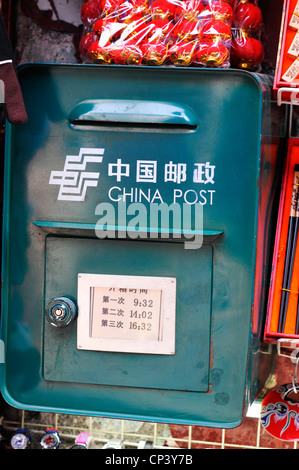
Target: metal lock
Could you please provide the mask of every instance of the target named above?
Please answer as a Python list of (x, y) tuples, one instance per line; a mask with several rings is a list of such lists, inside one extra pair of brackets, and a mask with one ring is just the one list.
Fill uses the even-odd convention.
[(57, 327), (63, 327), (67, 326), (74, 321), (77, 316), (77, 307), (73, 300), (69, 298), (65, 297), (59, 297), (50, 301), (46, 309), (46, 317), (48, 321), (52, 326)]

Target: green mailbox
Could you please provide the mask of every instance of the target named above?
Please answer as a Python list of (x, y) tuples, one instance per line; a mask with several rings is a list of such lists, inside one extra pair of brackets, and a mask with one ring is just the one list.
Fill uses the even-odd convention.
[(284, 130), (284, 111), (271, 102), (271, 86), (265, 85), (261, 76), (238, 70), (228, 70), (118, 66), (32, 64), (20, 67), (19, 76), (29, 120), (24, 126), (6, 126), (1, 337), (4, 353), (0, 369), (2, 394), (9, 404), (23, 409), (231, 428), (238, 425), (271, 371), (272, 356), (265, 351), (261, 342), (275, 224), (275, 212)]

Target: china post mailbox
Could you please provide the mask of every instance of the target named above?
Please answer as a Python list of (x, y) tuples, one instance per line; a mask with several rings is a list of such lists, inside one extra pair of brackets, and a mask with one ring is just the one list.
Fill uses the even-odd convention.
[(267, 287), (273, 217), (278, 174), (280, 133), (273, 129), (275, 105), (271, 104), (269, 89), (258, 76), (244, 71), (172, 68), (35, 64), (20, 67), (19, 77), (29, 118), (24, 126), (7, 125), (3, 235), (2, 339), (5, 354), (1, 365), (1, 391), (8, 403), (19, 408), (78, 414), (224, 427), (237, 427), (270, 372), (271, 357), (263, 352), (260, 341)]

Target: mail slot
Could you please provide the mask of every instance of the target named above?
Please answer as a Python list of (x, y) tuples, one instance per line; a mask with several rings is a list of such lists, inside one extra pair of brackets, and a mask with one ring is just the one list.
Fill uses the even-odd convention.
[(250, 404), (264, 385), (272, 366), (272, 357), (261, 342), (276, 214), (286, 112), (271, 101), (271, 87), (265, 84), (262, 76), (241, 70), (200, 69), (47, 64), (31, 64), (19, 68), (19, 77), (29, 118), (25, 126), (6, 126), (4, 229), (3, 234), (2, 342), (4, 346), (4, 359), (1, 365), (1, 392), (9, 404), (23, 409), (231, 428), (240, 424)]

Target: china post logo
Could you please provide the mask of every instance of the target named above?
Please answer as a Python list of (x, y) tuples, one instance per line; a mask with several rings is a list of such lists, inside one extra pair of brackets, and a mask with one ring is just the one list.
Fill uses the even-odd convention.
[(103, 159), (104, 149), (102, 148), (81, 148), (78, 155), (67, 155), (65, 161), (64, 167), (62, 171), (52, 171), (50, 176), (49, 183), (51, 185), (56, 185), (60, 186), (57, 199), (67, 201), (84, 201), (86, 193), (88, 187), (97, 187), (100, 172), (88, 171), (88, 163), (101, 163)]

